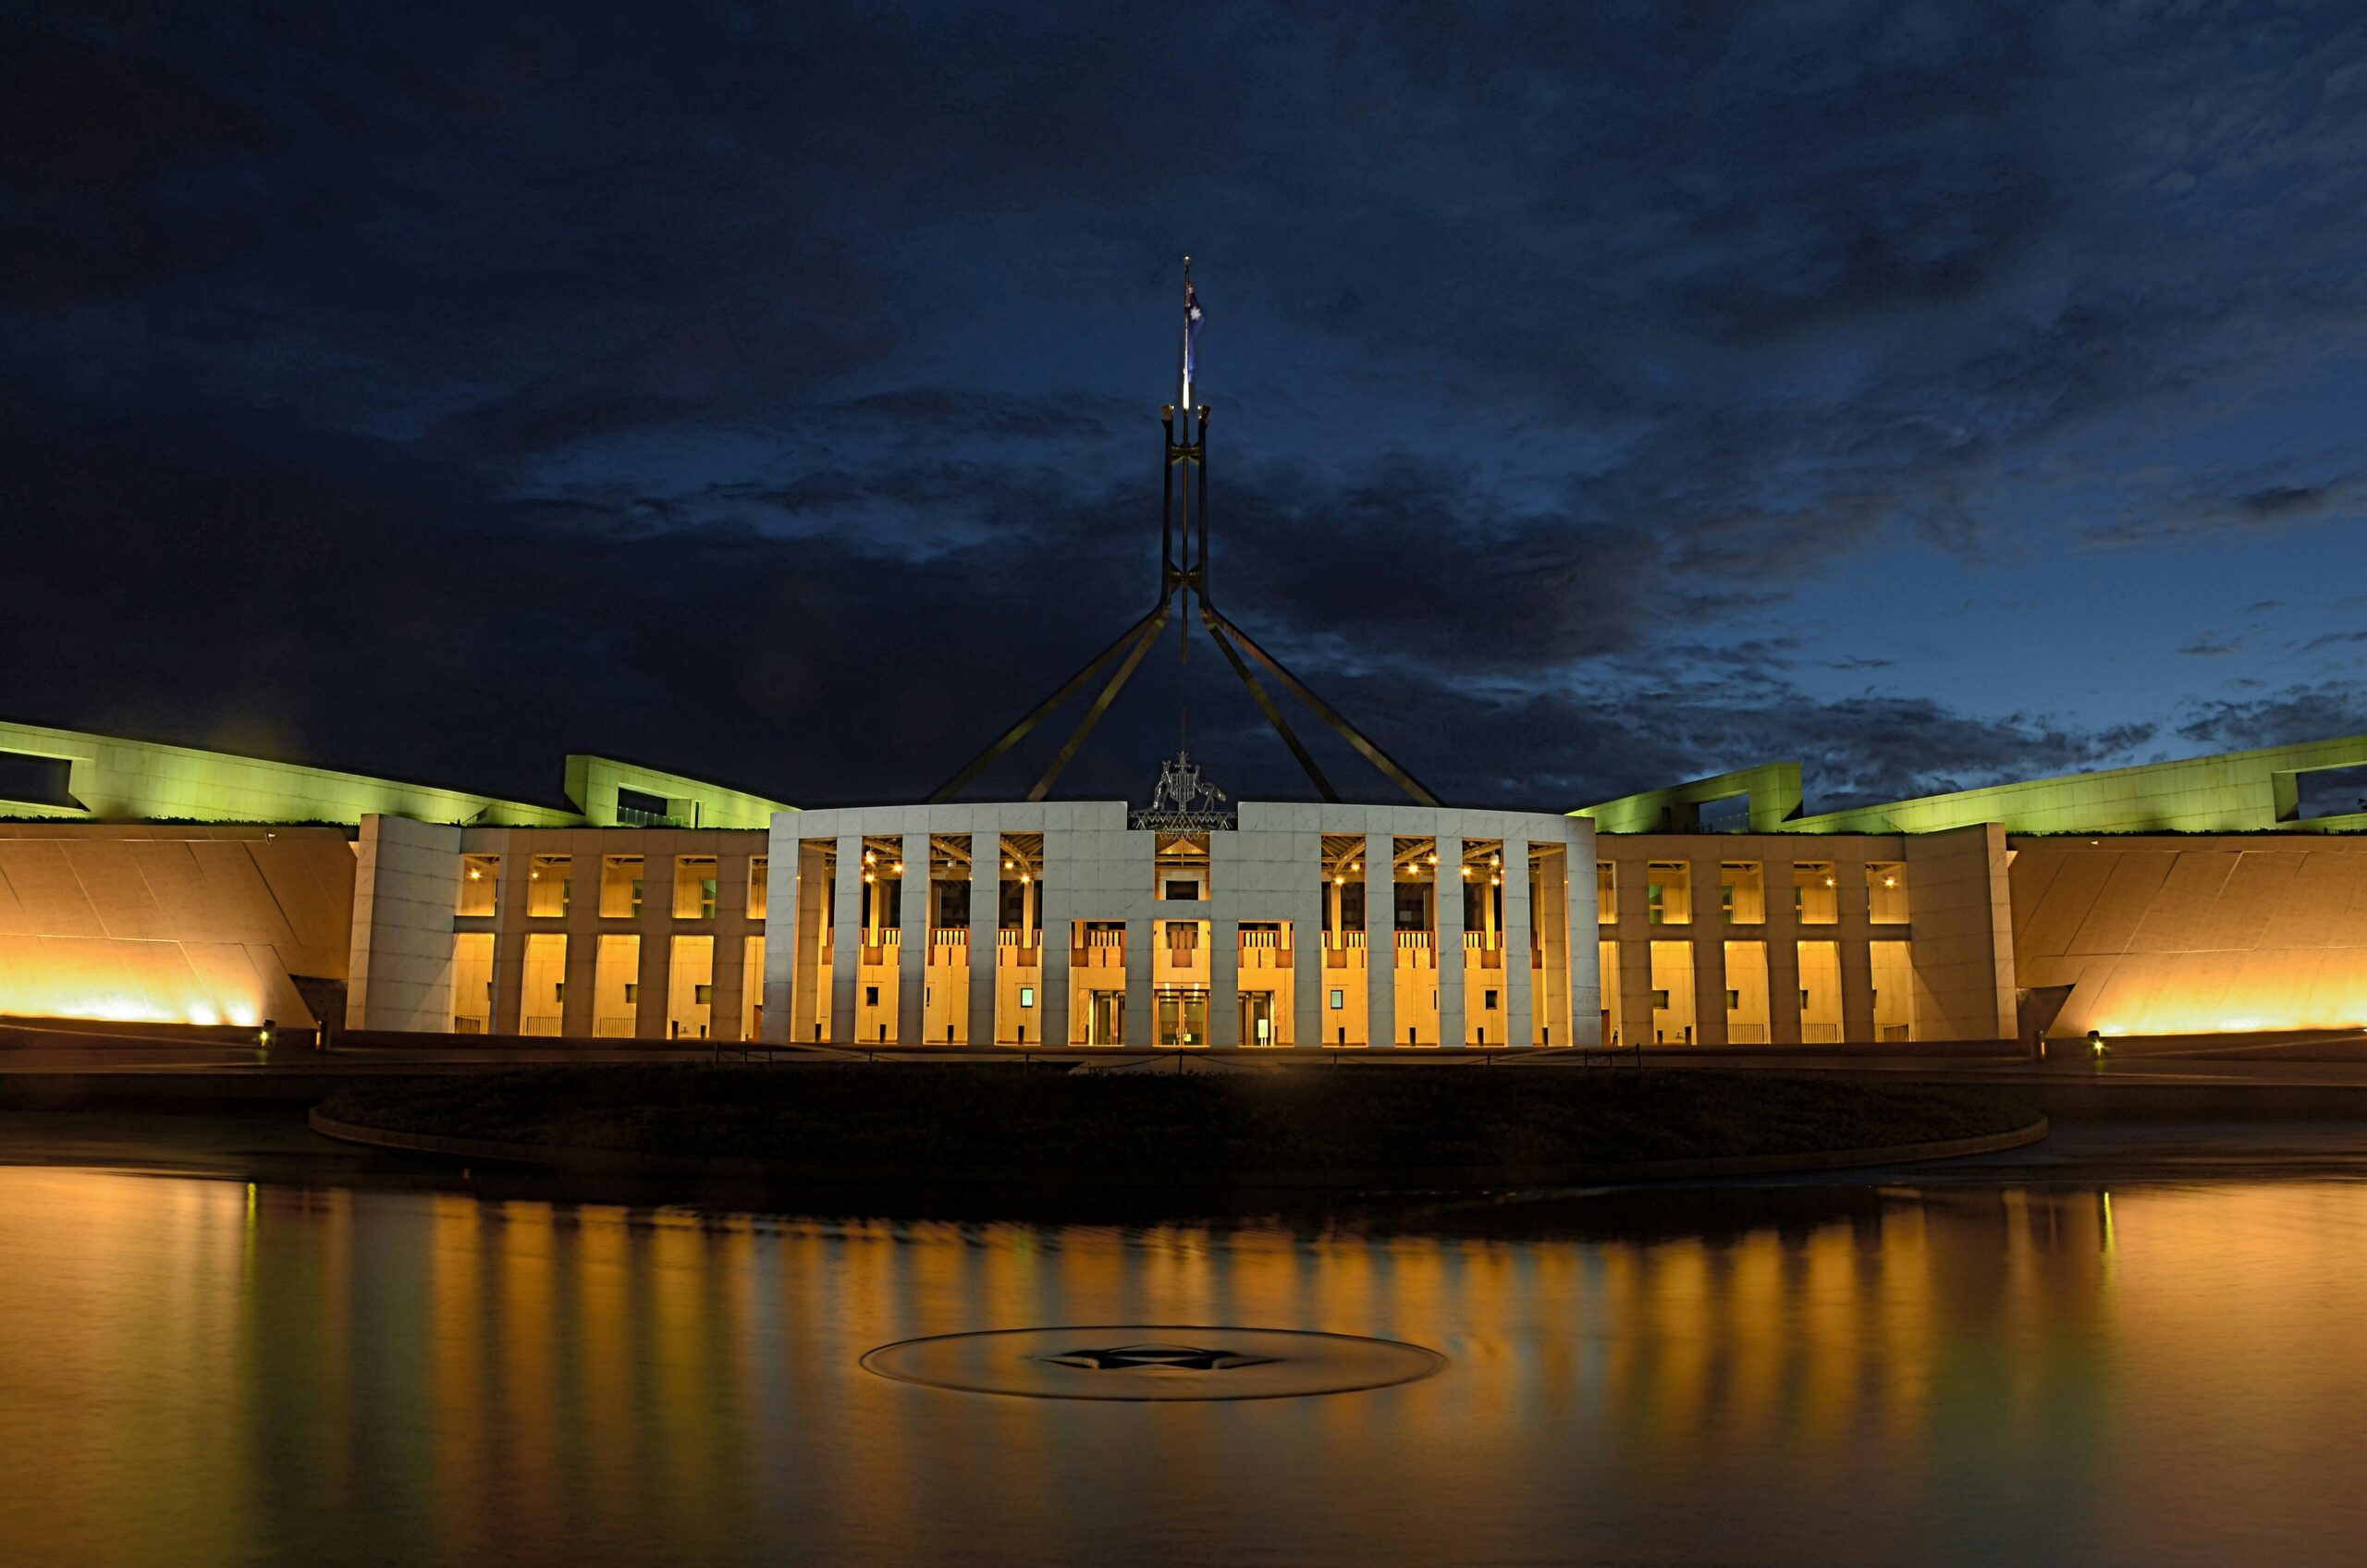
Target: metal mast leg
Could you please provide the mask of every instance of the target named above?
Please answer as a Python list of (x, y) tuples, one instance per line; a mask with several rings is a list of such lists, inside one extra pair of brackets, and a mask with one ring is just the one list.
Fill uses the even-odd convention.
[(1132, 649), (1082, 718), (1078, 726), (1025, 798), (1032, 802), (1043, 799), (1162, 632), (1169, 611), (1166, 601), (1135, 636)]
[(1207, 606), (1204, 595), (1200, 618), (1208, 633), (1249, 691), (1257, 706), (1317, 788), (1325, 802), (1336, 802), (1341, 799), (1311, 754), (1295, 735), (1264, 687), (1224, 634), (1213, 612)]
[(1171, 595), (1163, 595), (1156, 606), (1080, 669), (1075, 674), (927, 797), (932, 803), (949, 801), (1034, 729), (1039, 723), (1082, 688), (1140, 636), (1145, 628), (1156, 620), (1164, 621)]
[(1263, 666), (1371, 763), (1421, 805), (1438, 806), (1442, 802), (1415, 778), (1220, 612), (1210, 611), (1219, 625), (1256, 661)]

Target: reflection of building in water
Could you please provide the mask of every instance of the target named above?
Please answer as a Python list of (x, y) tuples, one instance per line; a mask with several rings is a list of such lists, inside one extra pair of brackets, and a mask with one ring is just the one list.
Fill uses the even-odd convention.
[(1771, 765), (1559, 815), (1257, 802), (1155, 818), (1114, 802), (963, 803), (817, 812), (596, 756), (568, 759), (565, 805), (546, 805), (69, 731), (0, 724), (0, 1015), (300, 1027), (324, 1015), (357, 1029), (597, 1038), (795, 1039), (872, 1044), (1374, 1047), (1871, 1043), (2367, 1027), (2367, 815), (2349, 810), (2367, 738), (2256, 751), (1803, 816), (1797, 765)]

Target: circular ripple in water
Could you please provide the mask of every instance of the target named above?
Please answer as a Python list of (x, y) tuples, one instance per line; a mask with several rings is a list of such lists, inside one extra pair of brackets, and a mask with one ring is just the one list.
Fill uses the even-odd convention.
[(961, 1391), (1040, 1398), (1147, 1402), (1252, 1400), (1355, 1391), (1410, 1382), (1435, 1374), (1447, 1364), (1443, 1354), (1408, 1343), (1345, 1334), (1233, 1327), (1155, 1325), (1090, 1325), (976, 1331), (902, 1341), (871, 1350), (860, 1359), (864, 1368), (889, 1378)]

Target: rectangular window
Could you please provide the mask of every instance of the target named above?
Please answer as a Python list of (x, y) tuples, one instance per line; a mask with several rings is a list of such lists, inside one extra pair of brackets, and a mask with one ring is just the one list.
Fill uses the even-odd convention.
[(1802, 925), (1829, 925), (1837, 923), (1837, 894), (1834, 864), (1827, 862), (1797, 863), (1793, 868), (1795, 918)]
[(1723, 952), (1727, 981), (1726, 1008), (1727, 1042), (1732, 1045), (1759, 1045), (1772, 1042), (1772, 1025), (1767, 947), (1763, 941), (1725, 941)]
[(1490, 1011), (1495, 1010), (1499, 1005), (1498, 999), (1500, 993), (1495, 990), (1486, 990), (1484, 994), (1483, 1010)]
[(569, 913), (570, 899), (571, 857), (564, 854), (535, 854), (530, 862), (527, 913), (531, 918), (562, 918)]
[(682, 855), (676, 857), (673, 886), (672, 914), (675, 919), (714, 919), (717, 900), (717, 857), (710, 855)]
[(1171, 900), (1196, 900), (1199, 896), (1199, 885), (1196, 880), (1183, 880), (1170, 879), (1165, 882), (1164, 899)]
[(865, 1006), (869, 1007), (878, 1007), (880, 992), (878, 986), (865, 986)]
[(1907, 924), (1909, 918), (1906, 864), (1900, 862), (1869, 861), (1866, 864), (1866, 876), (1869, 892), (1870, 921), (1874, 924)]
[(763, 1006), (766, 938), (761, 935), (745, 937), (742, 1012), (742, 1038), (751, 1040), (763, 1038)]
[(1689, 924), (1691, 919), (1689, 879), (1690, 867), (1687, 863), (1652, 862), (1647, 865), (1647, 898), (1649, 924)]
[(458, 1034), (484, 1034), (490, 1031), (494, 962), (494, 937), (491, 932), (463, 933), (454, 937), (452, 1028)]
[(455, 913), (459, 916), (489, 916), (496, 913), (500, 856), (493, 854), (462, 854)]
[(610, 935), (597, 937), (592, 1027), (595, 1037), (632, 1037), (637, 1032), (638, 976), (641, 937), (637, 935)]
[(1801, 1037), (1804, 1044), (1837, 1043), (1842, 1039), (1843, 1019), (1838, 944), (1829, 939), (1797, 943), (1797, 960), (1801, 1005)]
[(529, 1035), (557, 1036), (561, 1033), (561, 1014), (568, 937), (562, 933), (540, 932), (529, 935), (526, 939), (521, 993), (521, 1033)]
[(1614, 864), (1610, 862), (1598, 862), (1597, 871), (1598, 886), (1598, 925), (1616, 924), (1616, 876)]
[(670, 942), (668, 984), (668, 1037), (678, 1039), (711, 1037), (711, 1007), (716, 938), (710, 934), (675, 936)]
[(1874, 1028), (1878, 1042), (1903, 1042), (1914, 1039), (1914, 986), (1909, 942), (1891, 940), (1869, 943)]
[(1726, 924), (1756, 925), (1764, 923), (1766, 918), (1763, 867), (1761, 862), (1737, 863), (1722, 863), (1720, 874), (1722, 914)]
[(1650, 986), (1652, 993), (1652, 1038), (1655, 1043), (1687, 1045), (1696, 1043), (1694, 1006), (1694, 949), (1690, 941), (1655, 941), (1650, 944)]
[(751, 920), (766, 920), (768, 904), (768, 857), (759, 856), (751, 859), (747, 892), (746, 917)]
[(1344, 1009), (1344, 990), (1338, 988), (1334, 988), (1330, 991), (1330, 1008), (1333, 1011), (1341, 1011)]
[(1033, 1009), (1036, 1005), (1036, 988), (1032, 986), (1021, 986), (1019, 994), (1019, 1004), (1022, 1009)]
[(644, 858), (637, 855), (610, 855), (603, 857), (599, 912), (601, 918), (630, 918), (638, 914), (642, 908)]

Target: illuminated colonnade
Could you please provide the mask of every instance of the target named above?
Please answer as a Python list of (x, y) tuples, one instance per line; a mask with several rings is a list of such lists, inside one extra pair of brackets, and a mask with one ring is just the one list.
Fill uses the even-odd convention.
[[(1567, 1044), (1592, 1039), (1596, 1016), (1593, 949), (1570, 937), (1593, 926), (1593, 882), (1567, 872), (1593, 860), (1591, 825), (1554, 815), (1244, 802), (1234, 827), (1196, 830), (1130, 828), (1124, 802), (927, 805), (806, 812), (776, 818), (768, 859), (798, 875), (777, 880), (766, 977), (767, 1033), (775, 1039), (869, 1044), (1296, 1046)], [(1346, 864), (1358, 863), (1358, 929), (1344, 930)], [(1436, 898), (1438, 863), (1463, 872), (1443, 879), (1466, 896)], [(1367, 985), (1373, 954), (1386, 955), (1390, 985)], [(975, 959), (995, 954), (992, 986)]]

